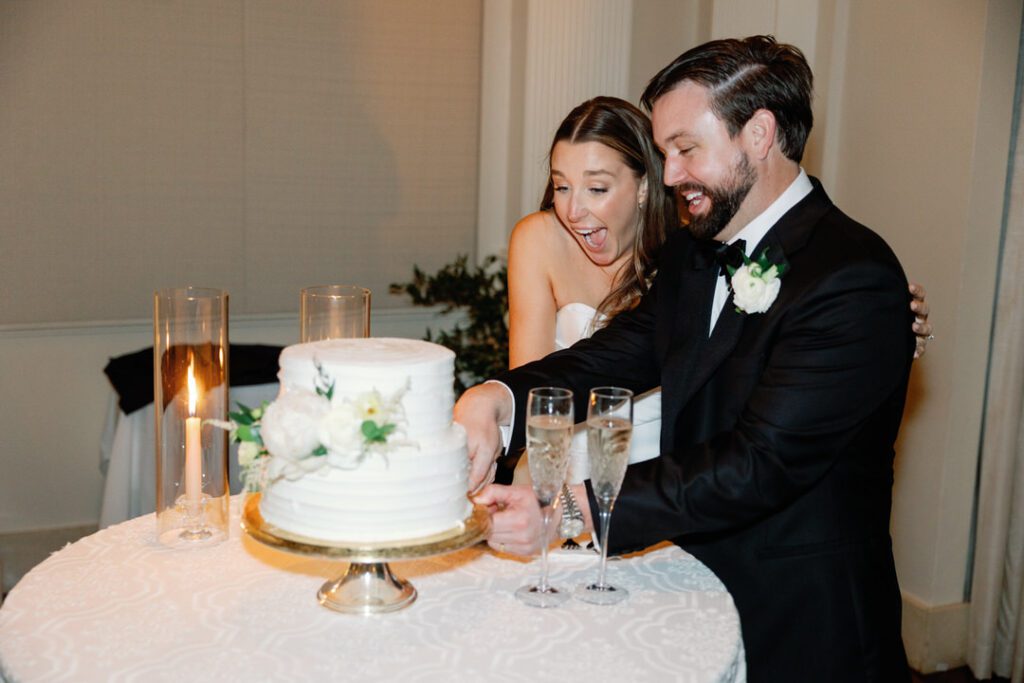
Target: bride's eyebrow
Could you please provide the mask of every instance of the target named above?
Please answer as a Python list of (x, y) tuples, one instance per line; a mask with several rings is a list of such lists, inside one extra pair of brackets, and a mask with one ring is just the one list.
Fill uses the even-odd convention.
[[(603, 169), (596, 169), (594, 170), (586, 170), (582, 173), (586, 177), (601, 175), (614, 176), (614, 175), (611, 171)], [(564, 173), (556, 169), (551, 169), (551, 176), (563, 176), (564, 178)]]

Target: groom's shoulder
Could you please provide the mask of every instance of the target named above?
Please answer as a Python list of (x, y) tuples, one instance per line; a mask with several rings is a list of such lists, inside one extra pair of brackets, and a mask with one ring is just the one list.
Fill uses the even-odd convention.
[(851, 217), (833, 202), (819, 180), (811, 176), (812, 192), (797, 204), (781, 222), (789, 224), (783, 231), (787, 234), (782, 238), (784, 250), (794, 249), (802, 253), (795, 254), (799, 260), (810, 258), (820, 261), (854, 264), (864, 262), (885, 263), (899, 268), (898, 259), (884, 238), (876, 231)]
[(871, 263), (900, 269), (899, 260), (892, 248), (879, 233), (849, 216), (833, 204), (824, 215), (808, 241), (805, 257), (809, 256), (818, 259), (827, 259), (839, 264)]
[(858, 291), (886, 292), (896, 300), (906, 295), (906, 276), (900, 263), (894, 252), (878, 232), (853, 219), (834, 205), (830, 205), (812, 225), (806, 225), (801, 229), (803, 242), (796, 245), (793, 233), (783, 238), (783, 248), (788, 266), (783, 279), (783, 289), (788, 289), (793, 302), (808, 297), (826, 296), (831, 293)]

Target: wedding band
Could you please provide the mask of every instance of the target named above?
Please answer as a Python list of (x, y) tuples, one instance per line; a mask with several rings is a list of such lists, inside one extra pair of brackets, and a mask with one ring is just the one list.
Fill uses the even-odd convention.
[(935, 335), (933, 334), (931, 334), (926, 337), (927, 342), (928, 341), (931, 341), (935, 339)]

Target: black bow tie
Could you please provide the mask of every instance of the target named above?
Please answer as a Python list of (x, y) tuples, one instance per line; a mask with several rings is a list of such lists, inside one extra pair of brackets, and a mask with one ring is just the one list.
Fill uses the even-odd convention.
[(730, 278), (728, 267), (736, 269), (743, 265), (745, 253), (745, 240), (739, 239), (731, 244), (710, 240), (705, 240), (698, 243), (698, 247), (694, 253), (694, 267), (698, 269), (707, 268), (716, 263), (719, 267), (719, 274)]

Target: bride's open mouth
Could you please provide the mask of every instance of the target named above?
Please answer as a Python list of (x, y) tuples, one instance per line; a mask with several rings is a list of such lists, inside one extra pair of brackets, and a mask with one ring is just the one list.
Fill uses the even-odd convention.
[(602, 228), (582, 229), (574, 229), (575, 233), (582, 238), (583, 242), (590, 248), (596, 250), (600, 249), (604, 246), (607, 236), (607, 228), (601, 227)]

